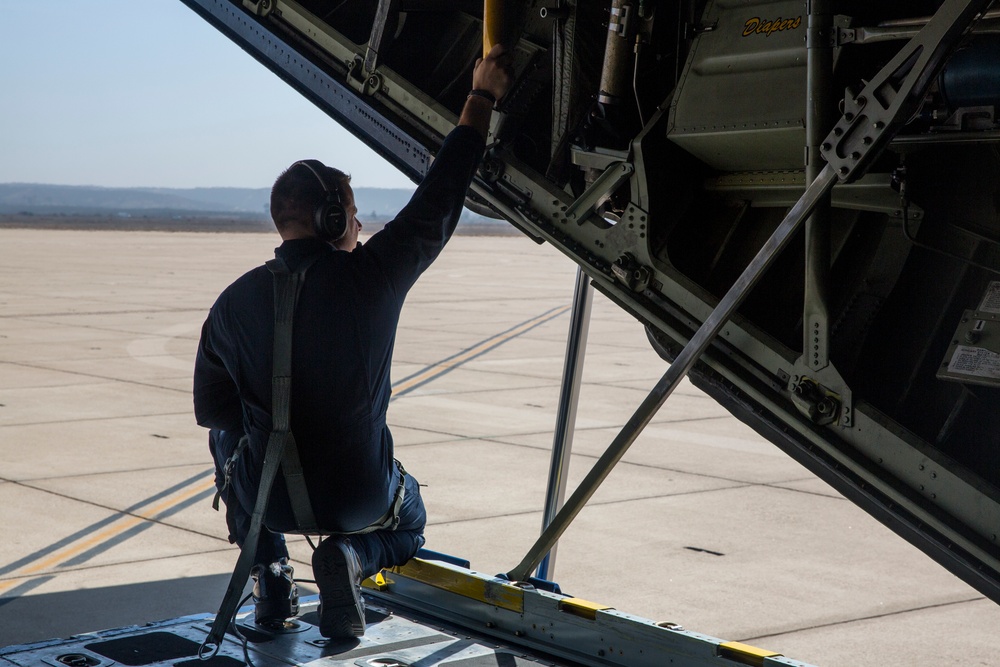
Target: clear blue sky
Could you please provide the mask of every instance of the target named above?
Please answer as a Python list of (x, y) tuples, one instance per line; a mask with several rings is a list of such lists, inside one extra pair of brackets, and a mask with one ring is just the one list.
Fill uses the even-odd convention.
[(269, 187), (279, 172), (298, 158), (317, 158), (351, 172), (355, 187), (413, 187), (409, 180), (177, 0), (0, 0), (0, 169), (0, 182), (54, 183), (72, 185), (182, 187)]

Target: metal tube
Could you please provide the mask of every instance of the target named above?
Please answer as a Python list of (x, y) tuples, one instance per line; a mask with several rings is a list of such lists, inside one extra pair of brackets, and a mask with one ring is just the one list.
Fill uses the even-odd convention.
[(518, 565), (505, 575), (512, 581), (524, 580), (556, 542), (637, 437), (687, 373), (699, 357), (801, 224), (822, 198), (829, 193), (838, 178), (834, 168), (828, 165), (809, 186), (781, 223), (681, 352), (559, 512)]
[(631, 79), (628, 75), (628, 69), (632, 61), (632, 43), (630, 39), (631, 31), (629, 27), (632, 4), (626, 0), (613, 0), (610, 11), (609, 23), (599, 89), (598, 101), (604, 104), (621, 104), (629, 92), (628, 87)]
[[(836, 103), (833, 92), (833, 42), (834, 18), (831, 0), (810, 0), (808, 4), (806, 143), (806, 183), (814, 181), (825, 162), (821, 156), (820, 147), (838, 117)], [(805, 225), (806, 240), (803, 315), (803, 354), (808, 365), (814, 372), (829, 366), (829, 338), (828, 289), (831, 259), (831, 201), (828, 195), (821, 200)]]
[[(585, 355), (592, 303), (592, 292), (587, 276), (579, 266), (577, 272), (560, 394), (542, 525), (543, 531), (552, 521), (564, 501)], [(552, 579), (557, 547), (555, 543), (539, 564), (536, 576), (542, 579)]]
[(483, 57), (486, 57), (495, 44), (503, 42), (505, 23), (505, 0), (484, 0), (483, 21)]

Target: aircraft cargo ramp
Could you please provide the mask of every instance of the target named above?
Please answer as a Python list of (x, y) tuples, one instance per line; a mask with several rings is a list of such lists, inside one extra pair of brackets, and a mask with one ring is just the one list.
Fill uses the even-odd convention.
[[(470, 62), (486, 40), (513, 44), (519, 82), (494, 113), (489, 152), (470, 193), (470, 207), (507, 220), (535, 241), (553, 246), (579, 267), (567, 360), (585, 341), (588, 290), (593, 286), (643, 327), (666, 372), (616, 433), (610, 433), (592, 467), (521, 560), (500, 576), (483, 576), (460, 566), (417, 561), (373, 584), (371, 600), (391, 613), (373, 627), (420, 635), (403, 621), (415, 610), (443, 626), (476, 619), (476, 634), (440, 642), (468, 652), (469, 664), (529, 664), (544, 661), (592, 664), (797, 664), (779, 655), (604, 610), (601, 606), (537, 589), (529, 578), (549, 552), (685, 377), (808, 470), (995, 603), (1000, 601), (1000, 377), (997, 195), (1000, 83), (996, 70), (998, 16), (988, 0), (883, 3), (762, 1), (750, 9), (728, 2), (505, 3), (379, 1), (184, 0), (192, 9), (416, 180), (425, 170), (465, 98)], [(567, 362), (556, 437), (571, 433), (578, 376)], [(434, 655), (352, 655), (355, 664), (434, 664)], [(257, 645), (285, 646), (313, 631), (305, 620)], [(99, 653), (55, 660), (91, 664), (120, 659)], [(319, 654), (291, 659), (338, 665), (323, 645)], [(712, 598), (705, 604), (729, 604), (741, 596), (733, 590)], [(108, 649), (116, 636), (85, 639)], [(187, 634), (203, 618), (178, 620)], [(889, 567), (904, 586), (909, 573)], [(16, 648), (0, 655), (16, 664)]]
[(511, 45), (518, 81), (494, 113), (489, 150), (470, 192), (470, 206), (510, 222), (532, 238), (555, 246), (580, 267), (579, 296), (592, 284), (645, 326), (654, 349), (672, 363), (524, 559), (507, 574), (517, 581), (533, 570), (684, 376), (859, 506), (994, 601), (1000, 603), (1000, 234), (997, 191), (1000, 88), (997, 31), (1000, 19), (989, 0), (878, 3), (776, 0), (751, 4), (706, 1), (573, 3), (368, 0), (184, 0), (192, 9), (413, 178), (420, 177), (465, 100), (473, 58), (494, 41)]

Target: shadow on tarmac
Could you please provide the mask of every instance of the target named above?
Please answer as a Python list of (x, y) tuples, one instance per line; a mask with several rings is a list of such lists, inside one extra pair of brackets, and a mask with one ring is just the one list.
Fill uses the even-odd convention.
[[(0, 598), (0, 647), (68, 637), (73, 635), (164, 620), (192, 614), (213, 613), (217, 610), (231, 576), (227, 573), (178, 579), (6, 598)], [(300, 584), (300, 596), (313, 595), (314, 591)]]

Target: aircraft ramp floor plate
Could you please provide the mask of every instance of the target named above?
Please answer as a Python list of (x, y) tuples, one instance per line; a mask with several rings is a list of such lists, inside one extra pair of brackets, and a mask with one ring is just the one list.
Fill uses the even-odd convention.
[[(253, 624), (252, 608), (244, 608), (238, 618), (238, 629), (248, 640), (247, 648), (251, 661), (258, 667), (297, 665), (332, 667), (365, 667), (414, 666), (482, 667), (493, 666), (526, 667), (575, 664), (530, 655), (525, 651), (508, 649), (486, 639), (408, 619), (383, 607), (368, 605), (367, 628), (364, 638), (351, 640), (327, 640), (320, 635), (318, 625), (317, 598), (303, 602), (301, 615), (281, 628), (265, 630)], [(240, 640), (231, 631), (216, 657), (203, 661), (198, 659), (197, 652), (211, 625), (212, 615), (195, 615), (140, 627), (132, 627), (77, 636), (67, 639), (0, 649), (0, 665), (26, 667), (49, 665), (53, 667), (108, 667), (115, 665), (154, 667), (237, 667), (246, 664)]]
[(558, 592), (557, 585), (550, 591), (483, 574), (449, 562), (416, 558), (403, 566), (384, 571), (363, 583), (366, 602), (366, 630), (362, 639), (328, 640), (319, 633), (318, 596), (302, 597), (298, 616), (281, 624), (265, 627), (254, 624), (252, 606), (241, 609), (217, 654), (203, 661), (197, 656), (214, 618), (205, 614), (0, 649), (0, 667), (108, 667), (119, 665), (142, 667), (236, 667), (249, 664), (259, 667), (302, 665), (313, 667), (557, 667), (574, 665), (631, 667), (752, 665), (759, 667), (809, 667), (775, 653), (689, 631), (675, 624), (661, 624)]

